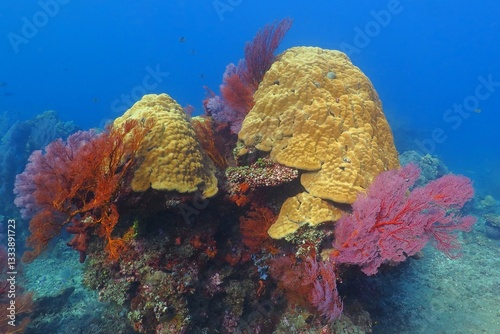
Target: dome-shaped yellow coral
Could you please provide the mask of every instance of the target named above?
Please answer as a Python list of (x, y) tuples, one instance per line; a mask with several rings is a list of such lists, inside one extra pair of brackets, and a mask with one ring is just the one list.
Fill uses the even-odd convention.
[(144, 191), (150, 188), (161, 190), (176, 191), (181, 193), (201, 191), (204, 197), (214, 196), (217, 192), (217, 180), (214, 173), (215, 169), (212, 162), (206, 155), (198, 142), (194, 131), (185, 113), (180, 105), (167, 94), (151, 94), (145, 96), (131, 107), (125, 114), (114, 121), (113, 126), (119, 126), (128, 119), (136, 119), (141, 120), (154, 119), (154, 126), (144, 139), (140, 150), (138, 154), (143, 160), (135, 172), (131, 185), (133, 190), (139, 192)]
[(337, 220), (340, 216), (340, 210), (327, 204), (328, 200), (340, 203), (353, 204), (359, 192), (367, 188), (379, 173), (399, 166), (398, 155), (394, 145), (392, 133), (383, 113), (380, 100), (369, 79), (342, 52), (311, 47), (294, 47), (284, 52), (266, 73), (254, 96), (255, 104), (244, 120), (238, 136), (245, 145), (270, 153), (271, 158), (282, 165), (302, 170), (301, 183), (307, 192), (288, 199), (283, 205), (278, 219), (267, 232), (274, 238), (282, 238), (294, 232), (303, 224), (315, 225), (328, 220)]
[(390, 128), (384, 116), (379, 98), (369, 79), (356, 67), (352, 64), (347, 56), (342, 52), (311, 47), (295, 47), (284, 52), (268, 71), (254, 96), (255, 104), (243, 122), (239, 137), (247, 146), (253, 146), (259, 150), (270, 152), (271, 157), (279, 163), (305, 171), (301, 177), (301, 183), (311, 195), (341, 203), (353, 203), (357, 194), (367, 188), (379, 172), (398, 167), (398, 158)]

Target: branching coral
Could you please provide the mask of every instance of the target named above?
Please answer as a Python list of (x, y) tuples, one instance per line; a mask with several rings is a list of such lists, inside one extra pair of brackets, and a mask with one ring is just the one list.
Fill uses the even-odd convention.
[(260, 159), (250, 166), (230, 167), (226, 169), (226, 176), (231, 183), (248, 185), (252, 190), (260, 187), (274, 187), (292, 181), (297, 178), (299, 175), (297, 170), (280, 164), (275, 163), (269, 159)]

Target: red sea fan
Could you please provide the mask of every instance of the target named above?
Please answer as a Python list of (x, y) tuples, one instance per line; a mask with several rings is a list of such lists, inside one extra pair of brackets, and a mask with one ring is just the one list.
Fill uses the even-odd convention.
[(255, 92), (267, 71), (271, 66), (275, 59), (274, 53), (280, 44), (286, 34), (291, 27), (293, 21), (289, 18), (286, 18), (277, 23), (267, 25), (257, 33), (252, 42), (247, 43), (245, 47), (245, 69), (243, 72), (243, 81)]
[(270, 242), (270, 238), (267, 231), (271, 225), (275, 222), (277, 217), (272, 211), (272, 210), (264, 206), (259, 206), (253, 203), (251, 209), (246, 216), (240, 217), (240, 229), (243, 239), (242, 241), (244, 245), (248, 247), (251, 252), (256, 253), (264, 249), (269, 248)]
[[(45, 154), (40, 150), (34, 151), (30, 156), (24, 172), (16, 176), (14, 192), (16, 196), (14, 201), (15, 205), (19, 207), (23, 218), (31, 218), (39, 211), (43, 209), (43, 204), (36, 201), (35, 194), (40, 190), (35, 179), (49, 174), (56, 175), (66, 169), (76, 153), (82, 146), (86, 144), (96, 136), (96, 132), (92, 131), (79, 131), (69, 137), (66, 144), (60, 139), (49, 144), (45, 150)], [(56, 161), (55, 166), (45, 163), (46, 157), (52, 157)], [(56, 168), (55, 173), (51, 173), (52, 168)], [(58, 177), (64, 177), (63, 173)]]
[(353, 212), (341, 218), (336, 224), (334, 246), (337, 250), (336, 262), (359, 265), (364, 273), (372, 276), (384, 262), (400, 262), (420, 251), (432, 239), (436, 247), (453, 258), (459, 248), (456, 238), (456, 231), (469, 231), (476, 219), (470, 216), (463, 217), (457, 212), (466, 202), (472, 198), (474, 193), (470, 180), (464, 176), (447, 175), (430, 183), (424, 187), (409, 191), (421, 172), (415, 165), (408, 165), (400, 169), (381, 173), (375, 180), (366, 193), (359, 196), (353, 206)]
[(236, 72), (226, 78), (223, 85), (221, 87), (221, 93), (225, 102), (230, 109), (230, 113), (228, 120), (231, 125), (231, 129), (236, 133), (240, 130), (243, 120), (253, 106), (254, 105), (253, 96), (255, 91), (251, 89), (243, 82), (241, 77)]
[(253, 96), (264, 76), (271, 66), (275, 59), (274, 53), (292, 24), (292, 19), (285, 19), (277, 23), (268, 25), (258, 32), (252, 41), (246, 44), (245, 49), (245, 59), (239, 62), (237, 67), (233, 64), (228, 65), (225, 72), (222, 84), (220, 90), (224, 101), (216, 100), (214, 96), (207, 99), (206, 107), (214, 118), (219, 121), (227, 122), (231, 125), (231, 129), (234, 133), (238, 133), (241, 128), (241, 123), (250, 110), (254, 106)]
[(279, 256), (270, 261), (270, 275), (278, 281), (278, 286), (285, 291), (290, 303), (299, 305), (310, 308), (311, 306), (329, 321), (337, 320), (343, 310), (343, 304), (338, 293), (336, 280), (336, 266), (332, 259), (319, 261), (312, 257), (308, 257), (303, 261), (301, 261), (289, 256)]
[[(85, 222), (92, 227), (97, 227), (97, 233), (106, 240), (108, 252), (111, 258), (115, 258), (117, 254), (116, 250), (121, 244), (110, 236), (118, 220), (115, 204), (124, 177), (134, 164), (139, 146), (146, 133), (152, 126), (151, 121), (141, 125), (136, 121), (129, 121), (121, 128), (110, 128), (105, 132), (95, 136), (88, 133), (78, 133), (69, 137), (66, 143), (60, 139), (48, 145), (45, 154), (34, 152), (24, 172), (16, 178), (15, 191), (17, 195), (16, 204), (23, 209), (33, 211), (34, 215), (30, 223), (30, 235), (27, 240), (27, 244), (32, 250), (25, 253), (24, 260), (32, 261), (62, 229), (74, 218)], [(82, 254), (85, 250), (81, 243), (71, 242), (70, 244)], [(89, 227), (76, 232), (80, 241), (84, 240), (83, 232), (88, 233)]]
[(338, 294), (335, 270), (336, 270), (335, 263), (330, 259), (326, 261), (318, 261), (309, 257), (306, 262), (306, 278), (302, 284), (308, 284), (312, 283), (312, 287), (309, 299), (311, 303), (318, 311), (322, 315), (329, 321), (333, 321), (339, 318), (343, 310), (343, 304)]

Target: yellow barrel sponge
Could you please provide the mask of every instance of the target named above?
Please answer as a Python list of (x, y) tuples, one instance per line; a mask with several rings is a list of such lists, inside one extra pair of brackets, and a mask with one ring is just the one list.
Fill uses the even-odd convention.
[(342, 203), (352, 204), (359, 192), (367, 188), (375, 177), (382, 171), (399, 167), (398, 155), (394, 145), (392, 133), (383, 113), (381, 102), (369, 79), (342, 52), (312, 47), (294, 47), (284, 52), (266, 73), (254, 96), (255, 105), (243, 121), (242, 128), (238, 135), (245, 145), (270, 153), (271, 158), (281, 164), (304, 171), (301, 177), (301, 183), (310, 194), (316, 197)]
[(214, 173), (215, 169), (213, 163), (206, 155), (196, 138), (195, 132), (181, 106), (167, 94), (148, 94), (137, 102), (120, 117), (114, 121), (113, 126), (119, 126), (129, 119), (145, 120), (154, 119), (154, 125), (149, 133), (145, 136), (138, 155), (143, 159), (135, 172), (131, 185), (132, 190), (138, 192), (146, 191), (150, 187), (157, 190), (176, 191), (180, 193), (189, 193), (200, 190), (204, 197), (212, 197), (218, 192), (217, 181)]
[(283, 204), (280, 210), (279, 216), (276, 222), (269, 228), (268, 233), (273, 239), (281, 239), (296, 232), (300, 227), (307, 224), (311, 226), (315, 226), (321, 223), (329, 221), (335, 221), (339, 219), (342, 213), (342, 211), (326, 201), (313, 196), (306, 192), (304, 192), (292, 197), (288, 198)]

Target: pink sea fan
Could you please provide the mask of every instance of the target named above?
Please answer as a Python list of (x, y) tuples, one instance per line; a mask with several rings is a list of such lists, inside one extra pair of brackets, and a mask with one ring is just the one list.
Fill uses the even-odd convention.
[(474, 194), (470, 180), (463, 176), (447, 175), (423, 187), (410, 190), (420, 173), (417, 165), (408, 165), (399, 169), (381, 173), (374, 181), (366, 193), (359, 196), (353, 206), (353, 212), (342, 217), (336, 224), (334, 247), (339, 251), (335, 261), (342, 263), (359, 265), (364, 273), (372, 276), (384, 262), (400, 262), (417, 253), (431, 240), (437, 249), (452, 257), (457, 256), (458, 245), (456, 231), (469, 231), (476, 219), (470, 216), (462, 217), (458, 211)]

